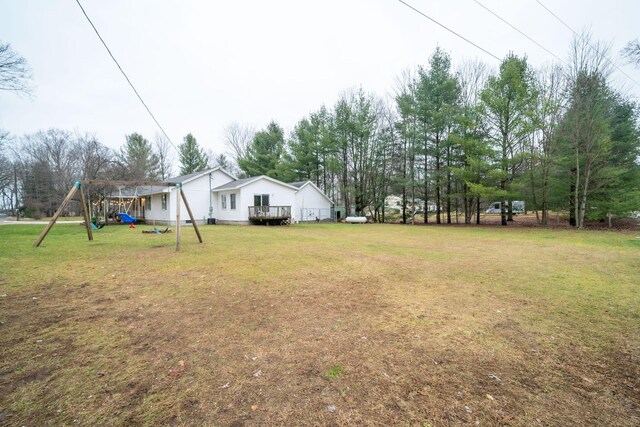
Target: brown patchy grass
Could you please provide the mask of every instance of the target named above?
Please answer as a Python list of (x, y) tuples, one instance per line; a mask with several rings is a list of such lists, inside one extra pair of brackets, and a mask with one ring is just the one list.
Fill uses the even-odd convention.
[(640, 241), (636, 233), (374, 225), (316, 224), (286, 227), (204, 227), (205, 244), (198, 245), (189, 229), (185, 230), (182, 253), (173, 252), (173, 235), (147, 235), (122, 227), (107, 227), (88, 243), (80, 226), (57, 225), (39, 250), (30, 248), (41, 227), (0, 226), (0, 425), (418, 425), (639, 425), (640, 392)]

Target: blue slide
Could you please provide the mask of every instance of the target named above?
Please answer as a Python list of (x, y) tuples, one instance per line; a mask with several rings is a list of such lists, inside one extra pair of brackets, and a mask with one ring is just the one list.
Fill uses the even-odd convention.
[(131, 216), (130, 215), (126, 213), (120, 212), (118, 214), (122, 222), (127, 223), (136, 223), (136, 218)]

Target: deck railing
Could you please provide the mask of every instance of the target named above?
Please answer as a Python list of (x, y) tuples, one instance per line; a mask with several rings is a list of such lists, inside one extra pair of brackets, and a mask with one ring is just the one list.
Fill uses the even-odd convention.
[(263, 220), (272, 219), (291, 219), (291, 206), (249, 206), (249, 219), (265, 219)]

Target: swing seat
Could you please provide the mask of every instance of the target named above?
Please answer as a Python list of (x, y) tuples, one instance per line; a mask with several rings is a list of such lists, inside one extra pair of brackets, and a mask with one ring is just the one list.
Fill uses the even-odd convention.
[(136, 223), (136, 218), (129, 215), (129, 214), (122, 212), (118, 213), (118, 214), (120, 218), (123, 223), (133, 224)]
[(147, 230), (143, 230), (142, 233), (149, 234), (162, 234), (167, 233), (172, 231), (167, 227), (163, 230), (158, 229), (157, 227), (153, 227), (153, 229)]
[(105, 223), (98, 223), (98, 225), (97, 225), (92, 222), (90, 222), (90, 225), (93, 230), (98, 230), (102, 229), (105, 225)]

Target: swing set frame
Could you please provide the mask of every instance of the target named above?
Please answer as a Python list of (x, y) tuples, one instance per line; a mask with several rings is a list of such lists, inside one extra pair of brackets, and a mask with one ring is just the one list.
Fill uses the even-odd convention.
[(185, 194), (182, 188), (182, 183), (165, 182), (132, 181), (114, 180), (77, 180), (49, 222), (45, 227), (34, 244), (35, 248), (39, 247), (63, 211), (78, 191), (80, 194), (80, 199), (84, 219), (84, 223), (89, 241), (93, 241), (93, 234), (90, 225), (90, 220), (86, 197), (83, 190), (83, 186), (92, 185), (112, 185), (135, 186), (157, 186), (176, 187), (176, 251), (180, 251), (180, 222), (181, 200), (183, 201), (195, 232), (200, 243), (204, 243)]

